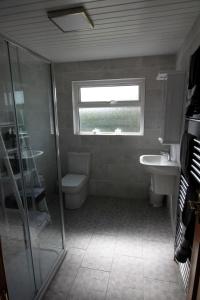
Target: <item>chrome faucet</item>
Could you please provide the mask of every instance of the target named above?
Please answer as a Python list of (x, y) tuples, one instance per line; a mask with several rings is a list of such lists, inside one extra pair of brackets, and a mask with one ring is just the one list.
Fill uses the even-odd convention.
[(170, 161), (171, 160), (170, 153), (169, 152), (161, 151), (160, 154), (167, 157), (167, 160)]

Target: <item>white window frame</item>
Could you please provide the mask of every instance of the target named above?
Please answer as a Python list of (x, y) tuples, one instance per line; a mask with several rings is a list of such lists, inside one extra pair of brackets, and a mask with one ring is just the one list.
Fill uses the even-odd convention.
[[(135, 107), (140, 107), (141, 111), (140, 124), (140, 132), (123, 132), (118, 135), (133, 135), (139, 136), (144, 135), (144, 113), (145, 91), (145, 78), (126, 78), (124, 79), (113, 79), (99, 80), (77, 81), (72, 81), (72, 95), (73, 111), (73, 115), (74, 135), (94, 135), (94, 132), (81, 132), (80, 129), (79, 108), (85, 107), (89, 108), (102, 107), (128, 107), (126, 106)], [(81, 102), (81, 96), (80, 89), (83, 87), (90, 87), (119, 86), (122, 85), (139, 85), (139, 100), (131, 101), (132, 100), (122, 101), (115, 101), (113, 104), (113, 101), (107, 102), (102, 102), (98, 101), (94, 102)], [(101, 132), (97, 135), (117, 135), (119, 134), (114, 132)]]

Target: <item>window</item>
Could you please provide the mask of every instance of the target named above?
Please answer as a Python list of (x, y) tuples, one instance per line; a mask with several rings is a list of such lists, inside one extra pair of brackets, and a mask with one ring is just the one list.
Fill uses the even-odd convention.
[(144, 125), (144, 79), (113, 79), (111, 80), (74, 81), (72, 84), (73, 102), (74, 132), (76, 134), (81, 134), (90, 135), (94, 134), (103, 135), (143, 135)]

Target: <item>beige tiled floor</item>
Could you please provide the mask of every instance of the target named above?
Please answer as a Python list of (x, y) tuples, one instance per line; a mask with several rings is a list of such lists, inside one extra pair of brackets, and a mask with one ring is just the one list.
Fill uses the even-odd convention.
[(177, 265), (173, 259), (173, 240), (168, 213), (166, 208), (152, 208), (146, 203), (142, 203), (134, 200), (103, 198), (89, 198), (80, 210), (72, 211), (65, 211), (66, 235), (68, 251), (67, 255), (60, 269), (49, 288), (44, 298), (46, 300), (69, 300), (73, 299), (78, 300), (151, 300), (184, 300), (185, 297)]

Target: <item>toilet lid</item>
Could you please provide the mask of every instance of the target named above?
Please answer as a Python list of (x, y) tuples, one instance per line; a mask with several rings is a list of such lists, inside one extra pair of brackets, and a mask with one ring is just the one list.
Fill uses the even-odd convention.
[(75, 192), (74, 193), (79, 191), (87, 181), (87, 176), (82, 174), (66, 174), (62, 179), (62, 190), (65, 192), (71, 193)]

